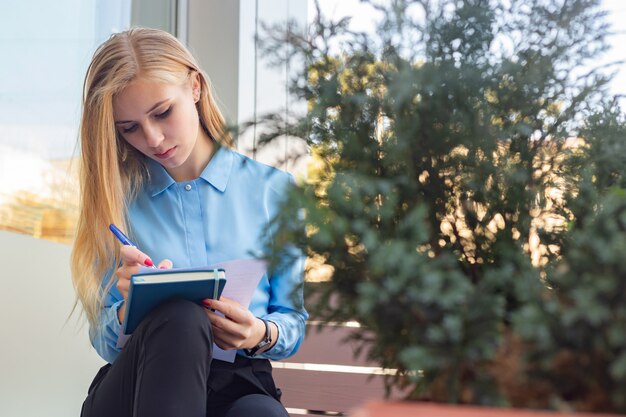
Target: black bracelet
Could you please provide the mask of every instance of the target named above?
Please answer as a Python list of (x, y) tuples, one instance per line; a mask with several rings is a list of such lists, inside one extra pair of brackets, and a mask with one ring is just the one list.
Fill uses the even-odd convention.
[(264, 319), (258, 318), (263, 322), (265, 326), (265, 337), (254, 347), (250, 349), (243, 349), (245, 354), (251, 357), (255, 356), (259, 351), (272, 343), (270, 327), (268, 321)]

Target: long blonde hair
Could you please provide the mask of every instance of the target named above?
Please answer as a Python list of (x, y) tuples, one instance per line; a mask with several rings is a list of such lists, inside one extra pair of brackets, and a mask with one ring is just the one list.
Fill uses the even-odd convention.
[(81, 162), (80, 167), (81, 200), (76, 234), (71, 257), (72, 277), (77, 296), (91, 325), (98, 325), (103, 299), (115, 280), (112, 276), (107, 286), (103, 289), (102, 281), (108, 271), (120, 263), (119, 244), (107, 230), (110, 223), (118, 224), (128, 231), (126, 217), (128, 204), (146, 179), (147, 171), (141, 154), (130, 146), (116, 131), (113, 114), (113, 103), (115, 96), (137, 77), (168, 83), (180, 83), (197, 72), (201, 85), (201, 98), (196, 104), (202, 129), (213, 139), (227, 146), (231, 146), (232, 140), (226, 131), (225, 122), (212, 96), (210, 82), (191, 54), (174, 36), (160, 30), (144, 28), (135, 28), (113, 35), (97, 49), (87, 71), (83, 87), (82, 110), (80, 129)]

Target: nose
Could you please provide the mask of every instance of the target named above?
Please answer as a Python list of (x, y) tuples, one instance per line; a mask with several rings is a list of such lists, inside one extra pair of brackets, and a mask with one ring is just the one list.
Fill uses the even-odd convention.
[(146, 144), (150, 147), (154, 148), (158, 147), (163, 140), (164, 136), (163, 132), (157, 126), (150, 124), (146, 124), (143, 128)]

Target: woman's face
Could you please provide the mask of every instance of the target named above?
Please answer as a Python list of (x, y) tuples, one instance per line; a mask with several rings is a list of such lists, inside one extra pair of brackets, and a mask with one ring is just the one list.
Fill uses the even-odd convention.
[(187, 81), (179, 85), (153, 81), (142, 78), (135, 79), (115, 97), (113, 104), (114, 118), (117, 131), (129, 144), (148, 157), (160, 163), (177, 182), (197, 178), (206, 165), (210, 156), (211, 146), (209, 138), (200, 127), (198, 112), (195, 105), (196, 100), (194, 91), (199, 91), (200, 85), (197, 73)]

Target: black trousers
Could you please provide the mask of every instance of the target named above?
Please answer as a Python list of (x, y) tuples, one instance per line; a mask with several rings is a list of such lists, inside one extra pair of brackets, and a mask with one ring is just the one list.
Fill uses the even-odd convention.
[(142, 416), (159, 417), (245, 417), (252, 416), (289, 417), (280, 401), (280, 392), (274, 384), (269, 361), (260, 359), (250, 359), (238, 356), (234, 363), (211, 360), (213, 339), (210, 324), (203, 307), (187, 301), (175, 300), (163, 304), (156, 309), (142, 322), (112, 365), (108, 364), (101, 368), (90, 387), (82, 408), (81, 417), (138, 417)]

